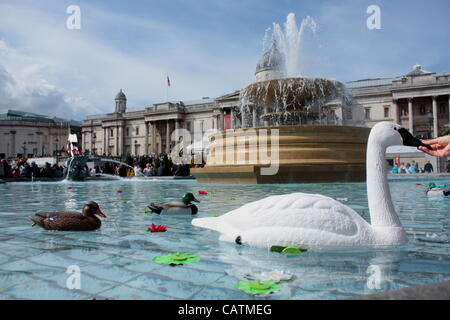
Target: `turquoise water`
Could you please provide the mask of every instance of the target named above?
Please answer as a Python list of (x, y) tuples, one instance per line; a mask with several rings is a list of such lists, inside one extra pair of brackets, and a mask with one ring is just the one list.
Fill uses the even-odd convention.
[[(53, 183), (7, 183), (0, 186), (0, 299), (245, 299), (338, 299), (410, 286), (437, 282), (450, 278), (449, 244), (419, 241), (428, 233), (450, 234), (450, 199), (428, 201), (422, 187), (416, 185), (416, 181), (390, 181), (393, 200), (409, 238), (409, 244), (392, 250), (343, 252), (333, 251), (323, 252), (311, 251), (292, 257), (261, 249), (250, 248), (220, 241), (216, 232), (191, 226), (191, 216), (159, 216), (146, 213), (148, 203), (179, 199), (187, 191), (197, 194), (200, 189), (210, 193), (206, 196), (198, 196), (200, 200), (198, 218), (227, 212), (244, 204), (270, 195), (294, 192), (318, 193), (342, 200), (368, 220), (368, 213), (365, 183), (298, 184), (292, 185), (248, 185), (204, 184), (193, 181), (132, 180)], [(53, 232), (32, 226), (27, 217), (38, 211), (51, 211), (80, 210), (88, 200), (95, 200), (107, 216), (100, 230), (89, 232)], [(235, 288), (245, 273), (280, 270), (293, 275), (291, 280), (281, 282), (282, 290), (271, 295), (254, 297)], [(197, 263), (176, 267), (156, 264), (151, 260), (157, 256), (178, 251), (198, 254), (201, 260)], [(81, 273), (80, 289), (67, 289), (66, 282), (69, 276), (66, 270), (70, 265), (79, 266)], [(168, 226), (166, 233), (152, 233), (145, 231), (153, 223)]]

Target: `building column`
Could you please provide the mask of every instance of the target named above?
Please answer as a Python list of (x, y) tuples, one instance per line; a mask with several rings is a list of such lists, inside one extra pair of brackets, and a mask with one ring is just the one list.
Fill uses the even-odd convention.
[[(224, 112), (223, 114), (224, 110), (222, 109), (220, 109), (219, 119), (218, 128), (220, 130), (224, 130)], [(449, 96), (449, 100), (450, 102), (450, 98)]]
[(166, 120), (166, 147), (165, 151), (167, 155), (168, 154), (170, 149), (170, 120)]
[(148, 127), (149, 123), (145, 121), (144, 122), (144, 155), (147, 155), (148, 153)]
[(95, 129), (91, 128), (90, 135), (90, 154), (92, 154), (93, 150), (93, 136), (94, 130)]
[(398, 100), (394, 99), (393, 101), (394, 109), (393, 107), (394, 115), (394, 119), (396, 124), (401, 124), (400, 117), (400, 111), (398, 103)]
[(109, 129), (110, 128), (106, 127), (104, 129), (104, 148), (103, 153), (104, 151), (105, 155), (108, 155), (109, 151)]
[(412, 98), (409, 98), (408, 101), (408, 107), (409, 125), (409, 130), (412, 135), (414, 135), (414, 131), (413, 114), (413, 109)]
[(119, 133), (118, 135), (119, 129), (118, 131), (118, 126), (115, 126), (113, 130), (114, 140), (113, 138), (114, 144), (114, 152), (115, 156), (119, 156)]
[(254, 129), (257, 125), (257, 113), (256, 106), (253, 106), (252, 109), (252, 126)]
[(230, 115), (231, 129), (235, 129), (235, 116), (233, 108), (231, 108), (230, 111)]
[(433, 96), (432, 99), (433, 120), (433, 132), (434, 138), (438, 137), (439, 132), (438, 123), (438, 117), (437, 100), (437, 96)]
[(151, 122), (152, 128), (152, 151), (156, 156), (158, 152), (157, 151), (156, 144), (157, 144), (156, 140), (157, 142), (156, 136), (157, 134), (156, 121), (152, 121), (154, 122)]
[(118, 127), (118, 156), (123, 156), (124, 150), (124, 145), (123, 140), (124, 142), (123, 136), (124, 134), (123, 125), (122, 125)]

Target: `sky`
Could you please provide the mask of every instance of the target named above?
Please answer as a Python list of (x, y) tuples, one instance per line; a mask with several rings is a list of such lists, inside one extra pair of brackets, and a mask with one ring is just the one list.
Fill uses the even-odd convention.
[[(317, 23), (317, 30), (306, 34), (302, 54), (302, 65), (306, 76), (324, 77), (344, 82), (370, 78), (396, 77), (409, 72), (414, 64), (421, 64), (423, 69), (434, 72), (450, 72), (450, 51), (450, 0), (417, 1), (413, 0), (343, 0), (339, 1), (301, 0), (146, 0), (110, 0), (106, 1), (80, 0), (0, 0), (0, 111), (12, 109), (81, 120), (90, 115), (114, 111), (114, 97), (121, 88), (127, 96), (127, 106), (131, 111), (169, 100), (184, 101), (218, 96), (238, 90), (253, 82), (256, 65), (263, 52), (265, 31), (276, 23), (283, 25), (289, 12), (295, 13), (298, 23), (309, 15)], [(379, 6), (381, 14), (381, 29), (368, 29), (366, 22), (370, 15), (366, 11), (371, 4)], [(80, 7), (80, 29), (67, 29), (66, 22), (72, 14), (66, 12), (70, 4)], [(167, 91), (167, 75), (172, 85)]]

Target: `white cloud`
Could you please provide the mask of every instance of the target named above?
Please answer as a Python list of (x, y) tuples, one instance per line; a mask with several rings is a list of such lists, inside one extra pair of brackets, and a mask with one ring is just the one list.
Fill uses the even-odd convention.
[[(59, 17), (45, 11), (12, 5), (0, 4), (0, 11), (7, 12), (0, 22), (0, 29), (9, 37), (5, 40), (14, 39), (14, 46), (3, 43), (2, 51), (5, 58), (5, 67), (9, 74), (15, 81), (16, 95), (25, 94), (23, 101), (30, 101), (26, 107), (30, 108), (33, 100), (37, 108), (44, 103), (44, 96), (49, 97), (49, 103), (56, 104), (47, 113), (53, 110), (60, 112), (65, 104), (72, 104), (71, 113), (81, 118), (88, 114), (113, 111), (115, 93), (122, 88), (127, 95), (129, 107), (141, 107), (166, 100), (166, 74), (171, 77), (170, 99), (185, 100), (196, 99), (203, 96), (215, 96), (237, 89), (252, 81), (256, 57), (247, 57), (253, 61), (238, 58), (225, 60), (214, 52), (210, 52), (200, 45), (194, 34), (189, 34), (178, 28), (134, 18), (127, 15), (95, 10), (93, 7), (81, 6), (82, 17), (81, 30), (69, 30), (65, 28), (66, 13), (62, 11)], [(111, 39), (102, 37), (98, 30), (89, 30), (89, 25), (109, 27), (111, 33), (127, 31), (133, 37), (133, 28), (153, 37), (154, 42), (136, 39), (140, 44), (133, 48), (133, 41), (120, 43), (111, 43)], [(96, 17), (96, 21), (85, 21), (88, 9), (89, 14)], [(223, 47), (230, 51), (237, 44), (225, 43)], [(210, 42), (216, 44), (221, 40), (215, 39)], [(118, 31), (117, 26), (127, 26)], [(28, 16), (34, 19), (19, 19)], [(236, 57), (240, 56), (236, 47)]]

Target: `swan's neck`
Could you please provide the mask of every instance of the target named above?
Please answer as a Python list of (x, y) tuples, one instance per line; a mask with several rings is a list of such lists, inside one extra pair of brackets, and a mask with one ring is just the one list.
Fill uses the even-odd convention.
[(375, 227), (397, 227), (401, 226), (399, 218), (395, 211), (392, 201), (387, 178), (387, 162), (385, 158), (386, 146), (382, 143), (376, 135), (370, 135), (369, 138), (367, 150), (366, 168), (367, 174), (367, 190), (369, 209), (370, 213), (371, 225)]

